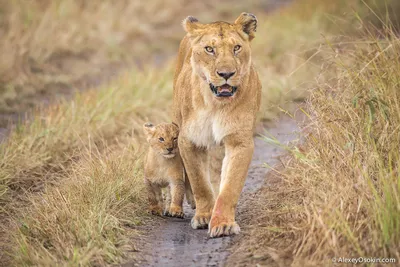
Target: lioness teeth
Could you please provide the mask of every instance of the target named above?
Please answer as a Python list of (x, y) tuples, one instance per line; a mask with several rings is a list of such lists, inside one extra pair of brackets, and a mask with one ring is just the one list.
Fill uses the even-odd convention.
[(210, 88), (213, 93), (218, 97), (228, 97), (233, 96), (237, 89), (237, 87), (226, 84), (219, 86), (214, 86), (214, 85), (210, 83)]

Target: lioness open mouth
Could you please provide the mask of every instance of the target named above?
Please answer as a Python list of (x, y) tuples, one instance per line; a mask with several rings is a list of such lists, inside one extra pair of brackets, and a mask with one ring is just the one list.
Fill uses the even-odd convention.
[(237, 87), (236, 86), (232, 86), (228, 84), (226, 84), (219, 86), (214, 86), (214, 85), (210, 83), (210, 88), (213, 93), (218, 97), (230, 97), (234, 95), (237, 89)]

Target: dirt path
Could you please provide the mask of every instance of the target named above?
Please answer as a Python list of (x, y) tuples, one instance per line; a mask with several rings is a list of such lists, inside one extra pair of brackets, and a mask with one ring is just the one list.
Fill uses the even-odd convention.
[[(184, 220), (179, 219), (161, 218), (156, 220), (152, 226), (147, 229), (145, 234), (150, 234), (143, 238), (139, 247), (139, 252), (133, 256), (139, 259), (137, 264), (127, 264), (123, 266), (161, 266), (165, 267), (196, 266), (223, 266), (230, 254), (229, 249), (231, 243), (236, 241), (237, 237), (227, 237), (215, 239), (211, 239), (207, 237), (207, 230), (193, 230), (190, 225), (190, 220), (194, 213), (187, 204), (184, 208), (186, 216)], [(245, 229), (245, 225), (240, 224), (242, 212), (241, 207), (241, 203), (250, 198), (266, 183), (269, 183), (265, 179), (268, 169), (264, 167), (264, 163), (271, 165), (277, 164), (280, 156), (285, 152), (267, 143), (259, 137), (255, 137), (255, 150), (243, 192), (239, 201), (237, 213), (237, 218), (241, 227)], [(287, 116), (283, 116), (275, 122), (266, 124), (265, 127), (259, 127), (258, 132), (265, 133), (264, 128), (282, 143), (287, 143), (297, 138), (298, 127), (296, 121)], [(151, 229), (157, 229), (152, 234)]]

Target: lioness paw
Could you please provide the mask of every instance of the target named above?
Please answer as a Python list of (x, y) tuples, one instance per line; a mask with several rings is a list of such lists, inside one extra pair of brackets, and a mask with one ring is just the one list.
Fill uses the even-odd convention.
[(240, 232), (240, 228), (238, 224), (236, 222), (232, 222), (230, 223), (221, 223), (217, 225), (211, 225), (210, 223), (210, 227), (208, 233), (211, 238), (221, 237), (224, 236), (228, 236), (232, 235), (237, 234)]
[(192, 218), (191, 223), (191, 227), (194, 229), (207, 229), (211, 216), (211, 214), (199, 214), (201, 215), (196, 215)]

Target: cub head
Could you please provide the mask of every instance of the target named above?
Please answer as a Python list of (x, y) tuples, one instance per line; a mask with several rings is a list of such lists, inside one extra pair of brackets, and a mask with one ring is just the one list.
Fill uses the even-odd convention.
[(242, 90), (240, 86), (241, 81), (245, 75), (249, 72), (251, 65), (251, 51), (250, 42), (255, 36), (257, 25), (257, 19), (253, 14), (247, 13), (242, 13), (233, 24), (225, 22), (216, 22), (208, 24), (202, 24), (195, 18), (189, 16), (183, 22), (183, 26), (187, 33), (190, 39), (192, 49), (191, 62), (193, 68), (196, 72), (209, 86), (210, 91), (216, 98), (220, 100), (232, 98), (238, 90)]
[(145, 123), (143, 127), (146, 135), (147, 140), (153, 150), (158, 154), (166, 158), (171, 158), (175, 157), (176, 153), (178, 153), (178, 144), (177, 140), (178, 140), (179, 129), (176, 124), (164, 123), (155, 126), (151, 123)]

